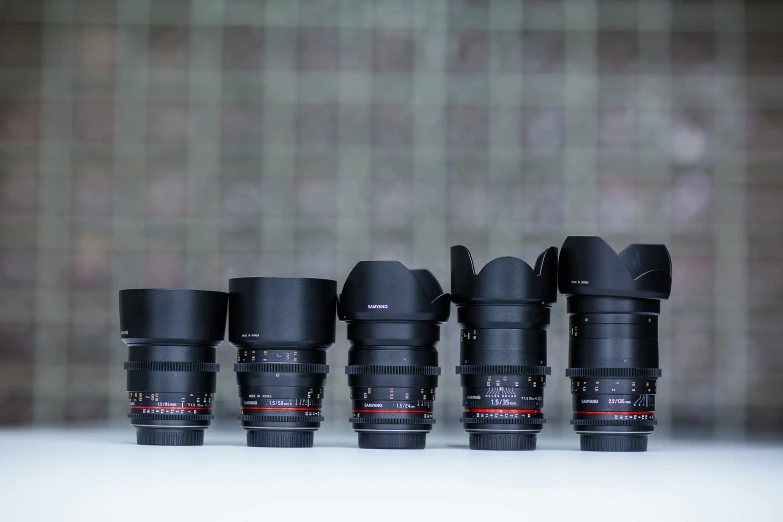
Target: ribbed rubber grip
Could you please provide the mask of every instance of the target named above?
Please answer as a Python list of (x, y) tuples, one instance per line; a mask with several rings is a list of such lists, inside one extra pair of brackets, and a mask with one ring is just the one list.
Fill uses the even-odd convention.
[(457, 375), (496, 375), (500, 374), (505, 375), (551, 375), (551, 368), (547, 366), (506, 365), (463, 365), (455, 367)]
[(313, 447), (314, 436), (314, 432), (310, 431), (289, 431), (258, 429), (247, 430), (247, 446), (253, 447), (292, 448), (308, 448)]
[(490, 433), (486, 434), (472, 433), (471, 432), (469, 442), (470, 449), (475, 450), (510, 451), (530, 451), (536, 449), (536, 435), (522, 434), (510, 434)]
[(358, 435), (358, 443), (360, 448), (365, 449), (424, 449), (426, 444), (426, 433), (407, 433), (403, 432), (397, 433), (371, 432), (360, 432)]
[(210, 421), (214, 419), (214, 415), (210, 414), (168, 414), (146, 413), (130, 413), (126, 416), (132, 420), (168, 420), (191, 421)]
[(137, 445), (144, 445), (173, 446), (203, 446), (204, 430), (180, 429), (173, 429), (163, 428), (159, 429), (153, 428), (137, 428)]
[(220, 367), (218, 363), (192, 362), (168, 361), (128, 361), (123, 364), (126, 371), (161, 371), (184, 372), (218, 372)]
[(648, 378), (653, 379), (662, 377), (662, 371), (658, 368), (568, 368), (565, 373), (567, 377), (606, 377), (629, 378)]
[(329, 366), (324, 364), (302, 363), (276, 363), (252, 362), (250, 363), (236, 363), (233, 367), (235, 372), (277, 373), (323, 374), (329, 374)]
[(582, 434), (580, 437), (580, 446), (582, 451), (613, 452), (645, 452), (647, 449), (647, 435), (618, 435)]
[(251, 422), (268, 422), (272, 423), (276, 422), (305, 423), (319, 423), (324, 421), (324, 416), (309, 416), (305, 417), (289, 416), (259, 415), (239, 415), (238, 418), (240, 421)]
[(345, 374), (350, 375), (433, 375), (437, 376), (441, 374), (441, 369), (437, 366), (413, 366), (391, 365), (351, 365), (345, 367)]

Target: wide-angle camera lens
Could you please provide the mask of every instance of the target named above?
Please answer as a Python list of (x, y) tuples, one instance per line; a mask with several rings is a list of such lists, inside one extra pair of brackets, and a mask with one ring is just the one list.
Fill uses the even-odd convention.
[(274, 278), (252, 277), (231, 279), (229, 283), (229, 340), (237, 349), (237, 362), (234, 367), (241, 401), (240, 423), (247, 432), (247, 445), (258, 447), (312, 447), (314, 434), (323, 420), (321, 412), (327, 372), (326, 351), (335, 341), (336, 282), (332, 280), (304, 278)]
[(427, 435), (434, 423), (433, 407), (439, 372), (436, 345), (440, 338), (440, 323), (448, 320), (450, 309), (450, 295), (444, 293), (436, 278), (427, 270), (409, 270), (397, 261), (364, 261), (357, 264), (348, 277), (338, 300), (338, 317), (347, 322), (347, 337), (351, 344), (346, 370), (353, 408), (351, 422), (358, 435), (359, 448), (382, 449), (424, 449)]
[(211, 424), (218, 365), (216, 361), (216, 348), (224, 339), (228, 294), (220, 292), (195, 290), (129, 289), (119, 291), (119, 302), (121, 337), (128, 348), (128, 360), (125, 364), (131, 423), (137, 430), (137, 444), (145, 445), (195, 446), (203, 444), (204, 430)]
[(455, 370), (462, 377), (464, 415), (461, 420), (469, 435), (470, 448), (478, 450), (535, 450), (536, 437), (545, 421), (542, 411), (546, 376), (552, 373), (547, 365), (547, 341), (546, 330), (550, 321), (550, 309), (557, 297), (557, 248), (551, 247), (538, 256), (534, 269), (517, 257), (502, 257), (491, 261), (476, 275), (471, 255), (466, 247), (460, 245), (451, 247), (451, 290), (460, 326), (460, 364)]
[(563, 243), (559, 263), (559, 290), (566, 295), (570, 326), (569, 365), (565, 375), (571, 379), (574, 418), (571, 422), (579, 436), (582, 451), (647, 451), (647, 437), (655, 427), (655, 402), (657, 379), (661, 376), (658, 353), (658, 317), (660, 313), (660, 301), (670, 297), (672, 278), (671, 258), (665, 245), (632, 244), (618, 254), (600, 237), (571, 236)]

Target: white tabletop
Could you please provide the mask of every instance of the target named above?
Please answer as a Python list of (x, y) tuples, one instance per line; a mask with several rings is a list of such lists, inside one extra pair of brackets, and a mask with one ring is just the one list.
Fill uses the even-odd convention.
[(430, 438), (425, 451), (358, 450), (355, 437), (316, 436), (315, 449), (246, 448), (242, 431), (208, 431), (205, 447), (137, 447), (132, 428), (120, 430), (0, 430), (0, 521), (73, 521), (155, 520), (182, 521), (277, 520), (426, 520), (504, 521), (513, 520), (619, 520), (661, 522), (676, 520), (783, 520), (778, 496), (783, 485), (783, 447), (766, 445), (670, 444), (655, 439), (649, 452), (641, 454), (584, 453), (577, 450), (576, 437), (557, 442), (542, 440), (536, 452), (480, 452), (467, 450), (465, 435), (449, 440)]

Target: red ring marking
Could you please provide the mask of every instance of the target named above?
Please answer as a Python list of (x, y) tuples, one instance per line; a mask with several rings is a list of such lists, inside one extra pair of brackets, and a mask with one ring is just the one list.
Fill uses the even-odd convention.
[(262, 410), (285, 411), (319, 411), (322, 409), (320, 408), (296, 407), (242, 407), (241, 410)]
[(433, 413), (428, 410), (416, 410), (408, 409), (396, 410), (374, 409), (364, 409), (360, 410), (352, 410), (353, 413)]
[(473, 408), (467, 408), (463, 411), (466, 413), (541, 413), (541, 409), (495, 409)]
[(171, 406), (130, 406), (131, 409), (161, 409), (184, 410), (211, 410), (211, 407), (193, 407)]
[(647, 411), (648, 412), (628, 411), (598, 411), (580, 412), (574, 411), (573, 414), (597, 415), (620, 414), (626, 414), (649, 415), (654, 415), (655, 412), (651, 412)]

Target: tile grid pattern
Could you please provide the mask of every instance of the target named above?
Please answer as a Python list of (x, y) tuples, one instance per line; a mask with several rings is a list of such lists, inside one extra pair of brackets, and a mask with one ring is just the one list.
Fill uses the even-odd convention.
[[(783, 293), (781, 268), (783, 129), (783, 6), (761, 1), (328, 0), (139, 0), (132, 2), (81, 0), (10, 0), (0, 4), (0, 398), (7, 401), (0, 423), (56, 424), (124, 419), (124, 350), (117, 336), (117, 289), (154, 285), (223, 289), (229, 277), (258, 274), (344, 278), (357, 260), (392, 258), (431, 269), (448, 288), (448, 246), (466, 243), (480, 266), (499, 255), (517, 255), (529, 260), (570, 233), (602, 234), (617, 248), (633, 241), (665, 241), (675, 257), (675, 293), (663, 307), (661, 332), (660, 434), (674, 436), (695, 431), (723, 437), (763, 436), (783, 432), (783, 402), (772, 392), (783, 381), (783, 359), (775, 348), (782, 329), (777, 305)], [(548, 433), (569, 430), (570, 398), (562, 370), (567, 363), (565, 302), (560, 300), (549, 331), (550, 363), (554, 370), (547, 392)], [(443, 327), (437, 431), (458, 429), (461, 391), (455, 375), (458, 328), (453, 321)], [(332, 368), (327, 394), (327, 425), (347, 431), (348, 391), (341, 369), (347, 359), (343, 325), (329, 357)], [(218, 414), (228, 424), (237, 410), (231, 347), (222, 346)]]

